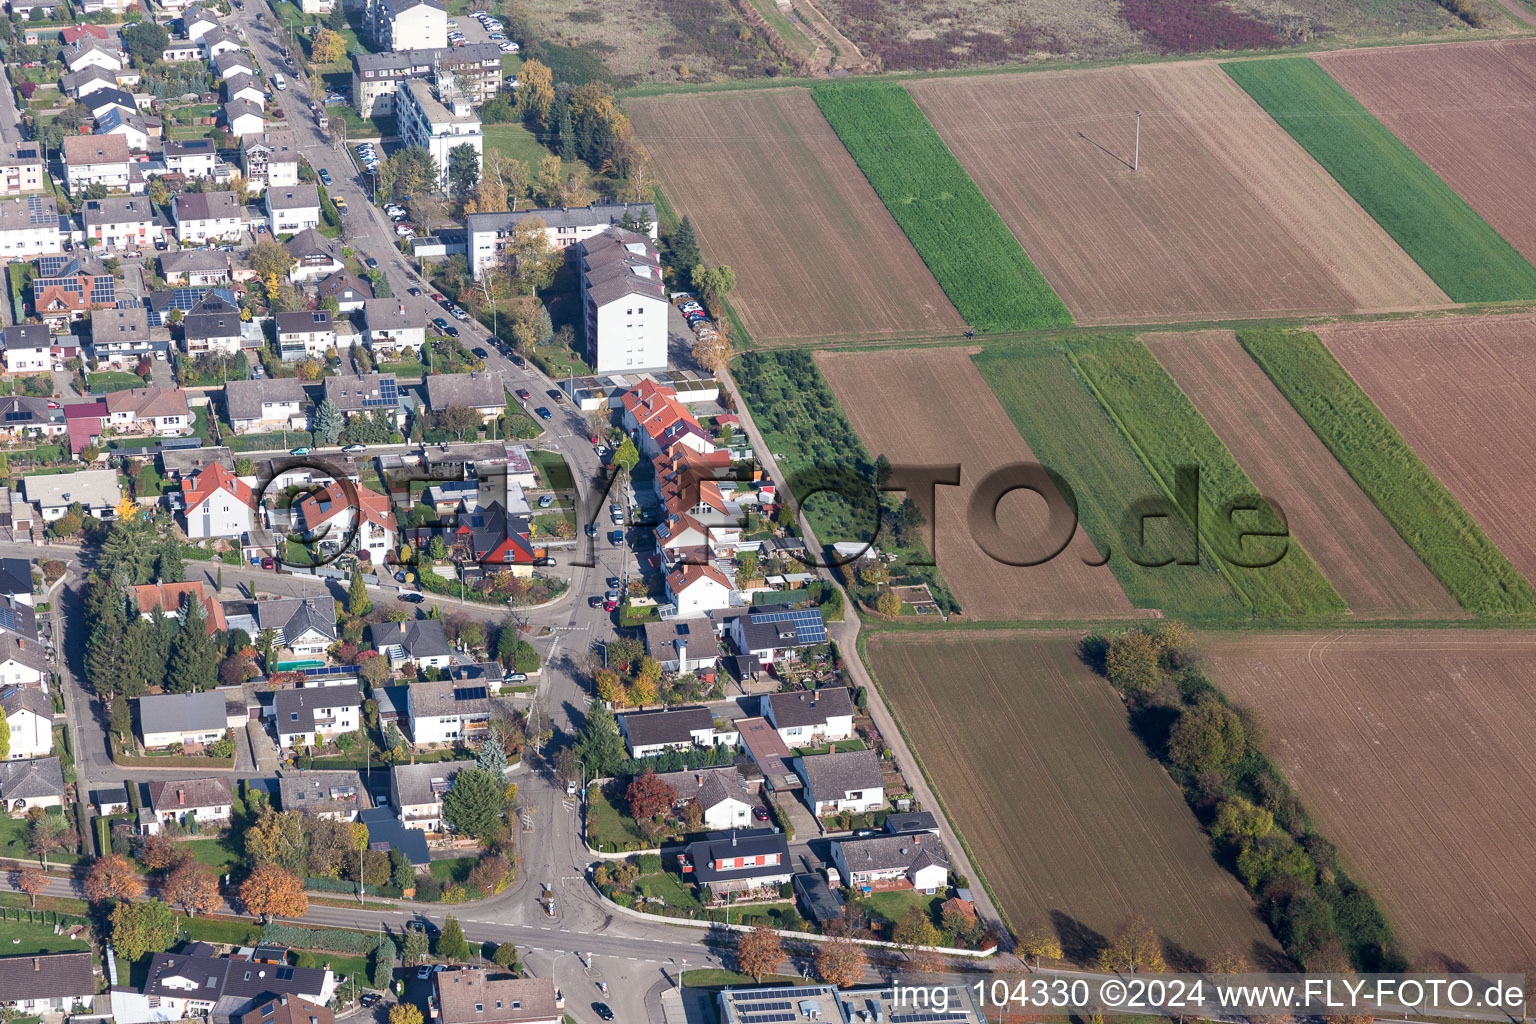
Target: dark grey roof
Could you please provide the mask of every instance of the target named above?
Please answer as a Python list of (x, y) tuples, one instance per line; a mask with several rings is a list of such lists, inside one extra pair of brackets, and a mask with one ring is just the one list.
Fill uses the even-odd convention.
[(0, 990), (8, 1002), (65, 997), (92, 996), (96, 990), (91, 951), (62, 953), (21, 955), (0, 957)]
[(373, 624), (369, 628), (372, 643), (377, 650), (389, 646), (400, 646), (408, 658), (417, 659), (450, 655), (454, 652), (446, 639), (442, 620), (428, 619)]
[(168, 278), (176, 274), (192, 272), (203, 273), (220, 270), (228, 272), (230, 265), (229, 254), (209, 249), (190, 249), (181, 251), (162, 253), (159, 258), (162, 274)]
[(639, 216), (643, 214), (652, 225), (657, 221), (656, 206), (650, 203), (598, 203), (587, 207), (569, 208), (542, 208), (513, 212), (473, 214), (467, 218), (467, 226), (470, 233), (489, 231), (507, 231), (515, 224), (533, 217), (539, 218), (548, 227), (568, 227), (619, 226), (628, 214)]
[(406, 827), (390, 808), (378, 807), (361, 812), (358, 820), (367, 826), (370, 849), (386, 851), (397, 848), (413, 866), (424, 866), (430, 863), (430, 854), (424, 830)]
[(214, 692), (150, 695), (139, 698), (140, 720), (150, 732), (199, 732), (227, 728), (227, 719), (224, 696)]
[(152, 780), (148, 785), (151, 806), (158, 812), (184, 807), (188, 809), (203, 807), (228, 806), (232, 804), (232, 795), (229, 782), (223, 776), (191, 779)]
[(124, 90), (117, 88), (109, 87), (90, 92), (80, 101), (94, 113), (106, 107), (114, 105), (120, 106), (131, 112), (137, 109), (132, 96)]
[(927, 832), (937, 834), (939, 827), (934, 814), (924, 811), (893, 813), (886, 818), (885, 829), (890, 834), (902, 834), (918, 832)]
[(693, 731), (713, 728), (713, 716), (707, 708), (700, 706), (633, 712), (618, 716), (618, 721), (633, 748), (660, 744), (691, 744)]
[(214, 339), (237, 338), (241, 337), (241, 322), (238, 308), (211, 292), (188, 312), (182, 322), (183, 336), (188, 339)]
[(237, 66), (242, 66), (254, 70), (256, 63), (252, 57), (243, 51), (226, 51), (214, 59), (214, 64), (221, 74)]
[(314, 184), (301, 184), (294, 186), (274, 189), (269, 188), (266, 194), (266, 202), (269, 209), (301, 209), (319, 206), (318, 189)]
[(234, 218), (239, 218), (242, 208), (236, 195), (230, 190), (198, 193), (179, 193), (173, 197), (172, 207), (174, 219), (178, 222)]
[[(228, 1000), (229, 1012), (238, 1013), (263, 997), (281, 995), (319, 995), (323, 992), (326, 970), (321, 968), (288, 967), (202, 955), (155, 953), (152, 957), (143, 991), (144, 995), (181, 999), (193, 999), (217, 1002)], [(192, 983), (192, 988), (166, 986), (165, 978), (178, 977)]]
[(434, 411), (441, 411), (450, 407), (487, 408), (505, 406), (507, 395), (502, 376), (494, 372), (460, 374), (439, 374), (426, 377), (428, 405)]
[(317, 815), (329, 813), (360, 813), (373, 805), (359, 773), (343, 771), (309, 771), (281, 777), (278, 781), (280, 806), (283, 811), (306, 811)]
[(674, 790), (679, 804), (697, 798), (702, 809), (707, 810), (730, 798), (743, 803), (751, 803), (751, 795), (747, 784), (737, 767), (721, 767), (664, 773), (658, 773), (657, 778)]
[(320, 599), (308, 599), (292, 598), (258, 602), (256, 606), (257, 625), (260, 630), (281, 629), (289, 643), (311, 627), (330, 639), (337, 639), (334, 604), (328, 596)]
[[(488, 716), (491, 710), (490, 687), (488, 683), (466, 683), (460, 680), (447, 679), (434, 682), (419, 682), (409, 687), (408, 696), (413, 717), (438, 717), (450, 715), (469, 716)], [(494, 681), (497, 686), (501, 683), (499, 678)]]
[[(376, 372), (363, 375), (349, 374), (324, 377), (324, 395), (342, 412), (360, 411), (366, 408), (394, 408), (398, 406), (398, 387), (394, 373), (381, 374)], [(392, 404), (387, 403), (383, 396), (393, 393), (397, 400)]]
[[(459, 771), (477, 766), (474, 760), (454, 761), (392, 766), (392, 791), (401, 806), (427, 804), (439, 800)], [(434, 792), (434, 783), (438, 783), (439, 792)]]
[(321, 282), (317, 289), (320, 299), (337, 298), (342, 301), (366, 301), (373, 298), (373, 292), (366, 282), (346, 270), (337, 270)]
[(815, 645), (826, 642), (826, 630), (819, 611), (811, 610), (810, 616), (785, 614), (783, 609), (766, 608), (739, 615), (746, 651), (778, 650)]
[(337, 262), (341, 262), (337, 245), (313, 228), (306, 228), (293, 236), (286, 245), (290, 253), (297, 261), (316, 253), (322, 253)]
[(62, 797), (64, 793), (64, 780), (59, 756), (29, 760), (14, 760), (0, 762), (0, 800), (35, 799), (52, 796)]
[(331, 686), (319, 686), (275, 691), (273, 703), (275, 720), (278, 732), (285, 735), (314, 733), (315, 729), (315, 711), (319, 709), (351, 707), (361, 706), (362, 698), (358, 683), (347, 683)]
[(370, 78), (389, 78), (392, 72), (404, 77), (429, 77), (435, 67), (452, 67), (495, 60), (499, 65), (501, 54), (497, 44), (488, 43), (470, 43), (457, 47), (411, 49), (377, 53), (353, 52), (352, 57), (354, 68), (364, 73), (373, 72)]
[(167, 157), (203, 154), (216, 155), (218, 151), (210, 138), (181, 140), (171, 139), (166, 141), (164, 145), (164, 152)]
[(794, 762), (795, 768), (816, 800), (834, 800), (844, 798), (849, 792), (883, 788), (883, 780), (877, 754), (870, 750), (821, 754), (796, 758)]
[(279, 335), (290, 333), (300, 333), (305, 334), (317, 332), (333, 331), (334, 327), (329, 310), (301, 310), (288, 312), (280, 312), (275, 315), (276, 330)]
[(852, 716), (853, 709), (848, 688), (834, 687), (810, 691), (791, 691), (764, 696), (764, 716), (770, 718), (776, 728), (825, 724), (831, 716)]
[(114, 786), (90, 790), (89, 795), (89, 801), (98, 808), (108, 805), (128, 802), (128, 798), (125, 784), (119, 783)]
[(38, 687), (29, 687), (9, 686), (0, 691), (0, 706), (8, 716), (23, 710), (27, 710), (40, 717), (51, 722), (54, 715), (52, 700)]
[(29, 595), (33, 593), (32, 563), (28, 559), (13, 557), (0, 558), (0, 593), (11, 595)]
[(911, 833), (902, 835), (882, 835), (865, 838), (839, 840), (845, 862), (851, 871), (882, 870), (901, 868), (910, 872), (930, 864), (937, 864), (946, 868), (950, 863), (940, 838), (923, 833)]
[(678, 658), (677, 646), (680, 641), (684, 643), (688, 660), (717, 658), (720, 652), (719, 643), (714, 631), (705, 625), (695, 622), (668, 621), (646, 623), (643, 628), (647, 650), (652, 657), (660, 661), (670, 661)]
[[(692, 877), (697, 883), (706, 884), (716, 881), (791, 874), (788, 846), (782, 833), (775, 829), (730, 830), (712, 833), (704, 839), (689, 844), (685, 849), (693, 868)], [(777, 864), (751, 866), (721, 870), (713, 866), (714, 860), (741, 857), (758, 857), (775, 853), (779, 855)]]
[(154, 219), (154, 211), (150, 202), (144, 198), (122, 197), (108, 197), (97, 200), (86, 200), (82, 210), (83, 225), (88, 228), (96, 224), (110, 224), (148, 222)]
[(6, 350), (35, 350), (51, 347), (52, 342), (48, 326), (44, 324), (8, 325), (0, 334), (0, 340)]
[(819, 925), (844, 918), (845, 902), (840, 893), (828, 885), (826, 880), (819, 875), (800, 873), (793, 876), (792, 885), (807, 919)]

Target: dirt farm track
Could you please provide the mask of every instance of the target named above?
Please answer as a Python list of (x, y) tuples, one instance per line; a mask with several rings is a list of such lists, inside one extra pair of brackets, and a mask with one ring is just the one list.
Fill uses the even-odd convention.
[(1528, 632), (1391, 631), (1201, 637), (1208, 674), (1235, 699), (1258, 710), (1266, 725), (1269, 748), (1325, 835), (1339, 846), (1345, 866), (1377, 897), (1412, 963), (1425, 969), (1506, 969), (1536, 957), (1536, 751), (1536, 710), (1530, 696), (1536, 681), (1536, 636)]

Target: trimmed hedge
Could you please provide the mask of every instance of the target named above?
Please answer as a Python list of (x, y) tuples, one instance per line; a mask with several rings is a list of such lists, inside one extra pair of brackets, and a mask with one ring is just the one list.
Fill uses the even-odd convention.
[(313, 949), (341, 953), (364, 955), (371, 953), (378, 944), (378, 936), (374, 933), (335, 928), (321, 928), (315, 929), (293, 926), (274, 922), (264, 926), (261, 931), (261, 941), (303, 949)]

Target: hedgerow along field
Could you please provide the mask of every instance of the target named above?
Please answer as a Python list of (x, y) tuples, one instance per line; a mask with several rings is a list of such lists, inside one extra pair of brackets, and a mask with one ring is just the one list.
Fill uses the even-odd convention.
[(990, 332), (1036, 330), (1072, 325), (1072, 315), (903, 87), (885, 82), (815, 85), (811, 93), (829, 124), (966, 322), (976, 330)]
[(1190, 960), (1211, 959), (1230, 951), (1263, 970), (1280, 956), (1237, 878), (1214, 862), (1207, 839), (1176, 785), (1146, 751), (1128, 723), (1125, 707), (1111, 686), (1077, 658), (1078, 633), (960, 632), (925, 635), (883, 633), (872, 636), (867, 647), (871, 666), (924, 770), (1014, 932), (1024, 932), (1041, 918), (1053, 925), (1070, 960), (1088, 964), (1130, 914), (1140, 912), (1169, 944), (1185, 952), (1170, 959), (1172, 969), (1193, 969)]
[(729, 300), (757, 343), (834, 338), (845, 340), (960, 334), (961, 318), (802, 88), (717, 93), (675, 94), (624, 101), (677, 213), (690, 215), (709, 263), (733, 266), (738, 283)]
[(1146, 335), (1142, 338), (1262, 493), (1283, 507), (1288, 524), (1356, 616), (1380, 618), (1420, 617), (1455, 618), (1464, 616), (1460, 606), (1229, 330)]
[[(1362, 388), (1320, 340), (1311, 332), (1255, 329), (1238, 332), (1243, 346), (1405, 541), (1466, 610), (1483, 616), (1536, 612), (1536, 593), (1468, 512), (1429, 468)], [(1392, 344), (1376, 327), (1385, 345), (1371, 347), (1370, 357), (1396, 367), (1408, 362), (1407, 374), (1419, 377), (1399, 346)], [(1438, 425), (1446, 398), (1435, 395), (1446, 381), (1430, 375), (1431, 386), (1419, 395)], [(1456, 346), (1449, 360), (1458, 363), (1474, 348)], [(1502, 405), (1494, 414), (1501, 420), (1514, 411)], [(1524, 354), (1509, 352), (1511, 358), (1522, 361)]]
[[(1131, 604), (1140, 609), (1159, 609), (1182, 618), (1240, 618), (1248, 615), (1247, 607), (1208, 556), (1195, 564), (1141, 565), (1129, 555), (1133, 548), (1141, 548), (1141, 539), (1129, 534), (1124, 514), (1139, 500), (1164, 493), (1125, 435), (1117, 427), (1059, 346), (1021, 345), (989, 345), (971, 357), (981, 375), (1038, 461), (1064, 479), (1075, 497), (1079, 522), (1107, 563)], [(1148, 550), (1157, 556), (1140, 558), (1145, 562), (1161, 561), (1165, 535), (1156, 520), (1147, 526)]]
[[(1259, 618), (1333, 616), (1345, 610), (1345, 604), (1293, 534), (1282, 541), (1262, 537), (1250, 544), (1240, 533), (1276, 532), (1281, 521), (1201, 416), (1149, 350), (1134, 337), (1114, 336), (1074, 342), (1067, 353), (1167, 496), (1174, 499), (1179, 468), (1199, 468), (1198, 517), (1202, 558), (1217, 558), (1217, 565)], [(1190, 512), (1185, 504), (1182, 517), (1188, 522)], [(1245, 568), (1275, 559), (1272, 564)]]
[(1223, 63), (1225, 71), (1322, 165), (1455, 302), (1479, 302), (1536, 298), (1536, 268), (1356, 99), (1310, 58), (1293, 57)]
[(1415, 970), (1505, 970), (1536, 958), (1536, 847), (1529, 839), (1536, 831), (1536, 765), (1529, 753), (1536, 717), (1529, 695), (1536, 682), (1536, 637), (1529, 631), (1372, 631), (1326, 633), (1204, 634), (1200, 643), (1208, 677), (1261, 715), (1271, 751), (1323, 835), (1338, 845), (1343, 866), (1377, 899)]

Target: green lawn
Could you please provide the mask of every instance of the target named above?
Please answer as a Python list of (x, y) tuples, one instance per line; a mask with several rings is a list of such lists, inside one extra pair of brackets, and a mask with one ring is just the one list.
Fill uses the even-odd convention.
[(1455, 302), (1470, 302), (1536, 298), (1536, 269), (1381, 122), (1310, 58), (1293, 58), (1225, 63), (1221, 67), (1257, 102), (1369, 213)]
[(1254, 532), (1277, 530), (1281, 522), (1211, 428), (1148, 349), (1135, 337), (1106, 337), (1075, 343), (1069, 354), (1156, 479), (1162, 494), (1175, 501), (1177, 473), (1198, 468), (1198, 495), (1188, 494), (1180, 504), (1187, 508), (1197, 502), (1202, 558), (1220, 558), (1219, 567), (1245, 598), (1256, 616), (1267, 618), (1341, 614), (1346, 605), (1293, 536), (1283, 546)]
[(1485, 615), (1536, 611), (1536, 592), (1437, 477), (1428, 469), (1387, 418), (1314, 333), (1256, 330), (1239, 332), (1238, 339), (1405, 540), (1466, 610)]
[(92, 394), (105, 394), (145, 386), (144, 380), (135, 374), (119, 371), (100, 371), (88, 374), (87, 379), (88, 390)]
[(545, 486), (554, 490), (565, 490), (574, 487), (571, 472), (562, 455), (556, 451), (538, 450), (529, 451), (530, 458)]
[(802, 757), (813, 756), (835, 752), (852, 752), (866, 750), (867, 748), (863, 740), (857, 737), (815, 747), (803, 748), (793, 748), (792, 755)]
[(166, 125), (165, 131), (169, 138), (177, 140), (187, 140), (200, 139), (206, 137), (212, 129), (210, 127), (191, 124)]
[[(0, 815), (0, 858), (12, 859), (25, 862), (38, 863), (38, 858), (27, 848), (26, 841), (28, 823), (23, 818), (13, 818), (7, 815)], [(47, 861), (49, 866), (76, 864), (81, 858), (72, 850), (61, 850), (48, 853)]]
[(944, 901), (945, 896), (929, 896), (914, 890), (893, 890), (855, 899), (854, 903), (872, 915), (894, 922), (899, 922), (913, 906), (925, 909), (934, 925), (940, 924), (940, 907)]
[(433, 877), (445, 883), (466, 881), (470, 873), (480, 859), (475, 856), (440, 860), (433, 860), (430, 865), (430, 872)]
[(183, 840), (181, 845), (190, 851), (194, 859), (219, 871), (223, 872), (241, 863), (241, 858), (226, 839), (213, 838), (206, 839)]
[(690, 887), (685, 887), (674, 873), (663, 872), (658, 874), (643, 876), (637, 880), (634, 887), (637, 895), (661, 898), (668, 906), (702, 910), (702, 906), (693, 894)]
[(57, 953), (90, 950), (88, 942), (75, 941), (54, 933), (54, 926), (14, 920), (0, 920), (0, 956), (13, 956), (44, 953)]
[(815, 85), (811, 93), (827, 120), (963, 318), (979, 331), (1014, 331), (1070, 326), (1071, 314), (909, 94), (899, 83)]
[(531, 172), (536, 171), (539, 161), (550, 154), (550, 150), (540, 143), (533, 134), (520, 124), (488, 125), (483, 127), (484, 149), (497, 151), (505, 157), (518, 160), (526, 165)]
[(350, 143), (367, 139), (378, 139), (395, 135), (398, 129), (395, 117), (362, 118), (355, 109), (348, 105), (330, 105), (325, 108), (328, 119), (333, 122), (339, 119), (346, 123), (346, 137)]
[[(988, 346), (972, 359), (1036, 458), (1070, 487), (1076, 498), (1079, 523), (1101, 552), (1110, 552), (1109, 565), (1131, 604), (1139, 608), (1158, 608), (1178, 617), (1197, 618), (1244, 616), (1247, 610), (1229, 583), (1208, 558), (1195, 565), (1142, 566), (1129, 555), (1144, 546), (1128, 529), (1123, 516), (1132, 501), (1158, 493), (1158, 486), (1136, 453), (1060, 348), (1036, 345)], [(1161, 560), (1163, 533), (1155, 525), (1149, 526), (1146, 562)]]
[(644, 840), (634, 820), (620, 807), (616, 805), (596, 785), (588, 789), (589, 802), (588, 819), (588, 841), (595, 848), (616, 852), (626, 844), (644, 844)]

